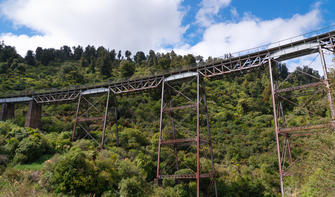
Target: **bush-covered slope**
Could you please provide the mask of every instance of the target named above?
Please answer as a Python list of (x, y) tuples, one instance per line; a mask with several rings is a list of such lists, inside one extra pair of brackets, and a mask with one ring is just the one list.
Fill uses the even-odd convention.
[[(14, 121), (0, 122), (0, 196), (78, 196), (82, 195), (111, 196), (175, 196), (186, 197), (195, 195), (196, 182), (185, 182), (169, 180), (163, 182), (161, 187), (155, 186), (154, 181), (156, 169), (160, 103), (160, 89), (149, 92), (118, 96), (120, 148), (115, 145), (115, 125), (108, 124), (106, 135), (106, 149), (98, 151), (96, 142), (88, 138), (72, 142), (70, 141), (76, 103), (52, 104), (43, 106), (42, 130), (23, 128), (27, 106), (17, 104)], [(241, 76), (233, 76), (216, 80), (205, 80), (213, 143), (215, 167), (218, 175), (217, 181), (219, 196), (278, 196), (280, 192), (272, 109), (268, 73), (265, 69)], [(14, 48), (2, 44), (0, 48), (0, 87), (1, 95), (11, 94), (21, 90), (47, 88), (58, 88), (74, 85), (80, 85), (119, 80), (126, 78), (135, 78), (176, 69), (202, 62), (211, 61), (190, 55), (180, 56), (173, 52), (161, 54), (150, 51), (148, 55), (139, 51), (133, 56), (126, 50), (124, 58), (121, 52), (88, 46), (84, 49), (80, 46), (72, 48), (65, 46), (58, 50), (38, 48), (35, 52), (30, 51), (24, 58), (17, 55)], [(288, 193), (300, 196), (332, 195), (334, 191), (333, 150), (334, 142), (332, 134), (297, 139), (292, 139), (293, 158), (297, 160), (290, 173), (296, 175), (284, 180)], [(288, 118), (287, 123), (289, 127), (302, 124), (317, 123), (329, 117), (326, 98), (321, 96), (326, 94), (322, 91), (310, 101), (310, 109), (321, 115), (316, 118), (288, 102), (283, 102)], [(314, 78), (296, 73), (282, 83), (282, 88), (309, 82), (313, 82)], [(285, 65), (277, 65), (274, 69), (276, 80), (283, 81), (289, 74)], [(194, 155), (181, 152), (178, 158), (190, 165), (194, 165)], [(95, 125), (91, 133), (98, 139), (101, 135), (101, 126)], [(298, 69), (318, 77), (318, 73), (307, 67)], [(294, 101), (303, 104), (309, 98), (302, 95)], [(192, 128), (191, 119), (185, 119), (184, 123)], [(207, 189), (202, 188), (202, 194)]]

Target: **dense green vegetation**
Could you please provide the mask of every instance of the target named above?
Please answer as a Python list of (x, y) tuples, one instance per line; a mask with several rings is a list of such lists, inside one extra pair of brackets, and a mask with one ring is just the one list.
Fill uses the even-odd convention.
[[(160, 106), (160, 89), (149, 92), (122, 96), (118, 96), (120, 147), (115, 144), (115, 125), (108, 125), (106, 136), (106, 149), (98, 150), (95, 142), (89, 138), (71, 142), (71, 132), (76, 104), (71, 103), (43, 105), (42, 130), (23, 128), (27, 106), (17, 104), (13, 121), (0, 122), (0, 196), (93, 196), (172, 196), (186, 197), (195, 195), (195, 182), (178, 182), (170, 180), (164, 181), (160, 188), (154, 184), (157, 158), (158, 122)], [(218, 80), (205, 80), (212, 135), (219, 196), (278, 196), (280, 191), (271, 99), (268, 73), (267, 68), (240, 76), (232, 76)], [(138, 52), (133, 56), (130, 51), (121, 52), (88, 46), (84, 49), (80, 46), (72, 48), (65, 46), (58, 50), (37, 48), (35, 52), (29, 50), (26, 56), (22, 57), (16, 53), (15, 48), (0, 44), (0, 88), (1, 96), (29, 89), (54, 88), (121, 80), (125, 78), (136, 78), (177, 69), (212, 60), (190, 55), (182, 56), (173, 53), (156, 53), (151, 50), (147, 55), (143, 52)], [(333, 196), (335, 185), (335, 168), (334, 135), (327, 132), (321, 135), (317, 135), (306, 138), (292, 139), (293, 156), (297, 161), (289, 173), (296, 175), (285, 180), (288, 194), (303, 196)], [(309, 109), (321, 115), (316, 117), (288, 102), (283, 102), (288, 118), (287, 122), (288, 126), (322, 122), (329, 117), (326, 98), (321, 96), (326, 94), (322, 92), (309, 101)], [(313, 77), (296, 72), (286, 80), (289, 74), (285, 65), (278, 65), (274, 68), (275, 79), (281, 82), (281, 88), (316, 81)], [(194, 156), (182, 152), (178, 157), (189, 163), (194, 162)], [(297, 70), (319, 77), (318, 72), (306, 67)], [(293, 101), (304, 104), (309, 97), (302, 95)], [(91, 134), (97, 137), (101, 136), (101, 127), (97, 126)]]

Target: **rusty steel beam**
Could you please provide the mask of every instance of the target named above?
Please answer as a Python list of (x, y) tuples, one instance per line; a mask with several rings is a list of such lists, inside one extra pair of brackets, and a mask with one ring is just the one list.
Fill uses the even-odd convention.
[[(325, 78), (324, 82), (327, 89), (328, 100), (329, 104), (330, 113), (332, 121), (335, 121), (335, 110), (333, 101), (332, 97), (332, 93), (328, 79), (328, 73), (326, 63), (324, 56), (324, 55), (321, 44), (320, 46), (319, 44), (319, 53), (321, 61), (324, 74), (324, 78)], [(335, 124), (332, 124), (332, 127), (335, 128)]]
[[(174, 175), (160, 175), (159, 179), (197, 179), (197, 174), (176, 174)], [(210, 173), (202, 173), (204, 174), (199, 174), (199, 177), (202, 178), (207, 178), (214, 177), (214, 175)]]
[(105, 118), (105, 116), (100, 116), (102, 117), (92, 117), (80, 118), (79, 117), (77, 121), (80, 122), (86, 122), (93, 121), (104, 120)]
[(278, 94), (280, 93), (293, 91), (307, 88), (311, 87), (315, 87), (319, 86), (324, 85), (324, 82), (316, 82), (314, 83), (306, 84), (298, 86), (292, 87), (281, 89), (275, 90), (275, 93)]
[(276, 141), (277, 153), (279, 172), (280, 178), (280, 183), (281, 195), (284, 196), (284, 190), (283, 179), (283, 175), (281, 163), (281, 154), (280, 150), (279, 133), (279, 128), (277, 116), (276, 103), (275, 90), (273, 78), (272, 71), (272, 61), (273, 60), (269, 59), (269, 69), (270, 81), (272, 97), (273, 114), (274, 118), (275, 130)]
[(165, 108), (164, 107), (163, 112), (168, 112), (177, 110), (181, 110), (189, 108), (194, 108), (198, 105), (196, 104), (191, 104), (189, 105), (180, 106), (174, 107)]
[(315, 133), (309, 132), (294, 132), (289, 134), (291, 135), (289, 136), (296, 136), (301, 137), (313, 135)]
[(105, 140), (105, 133), (107, 122), (108, 112), (109, 108), (110, 92), (112, 91), (108, 90), (106, 104), (105, 109), (105, 113), (103, 121), (104, 121), (103, 123), (103, 127), (101, 141), (100, 148), (104, 148)]
[(310, 125), (302, 126), (298, 127), (282, 128), (279, 129), (279, 133), (290, 133), (296, 131), (311, 130), (315, 129), (330, 128), (332, 127), (332, 124), (330, 123), (326, 123), (326, 124)]
[(196, 140), (196, 138), (184, 138), (182, 139), (177, 139), (163, 140), (162, 139), (161, 144), (175, 144), (182, 143), (191, 142), (195, 142)]
[[(162, 140), (161, 143), (163, 145), (177, 145), (182, 146), (186, 145), (184, 146), (195, 144), (197, 142), (197, 138), (181, 138), (183, 139), (178, 139)], [(206, 140), (202, 139), (200, 139), (200, 143), (203, 144), (208, 144), (210, 143)]]
[(200, 162), (200, 83), (199, 85), (200, 81), (199, 75), (196, 76), (197, 80), (197, 115), (197, 134), (196, 138), (197, 144), (197, 154), (196, 152), (197, 158), (197, 169), (196, 173), (197, 191), (197, 197), (200, 197)]
[(159, 179), (160, 177), (160, 159), (161, 145), (162, 139), (163, 127), (162, 129), (163, 123), (163, 118), (164, 102), (164, 93), (165, 83), (163, 78), (163, 80), (161, 94), (161, 106), (160, 115), (159, 132), (159, 133), (158, 152), (157, 167), (156, 174), (156, 178)]

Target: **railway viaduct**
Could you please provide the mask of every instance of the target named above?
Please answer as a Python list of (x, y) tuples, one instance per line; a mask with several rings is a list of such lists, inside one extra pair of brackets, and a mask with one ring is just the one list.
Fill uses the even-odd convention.
[[(160, 120), (157, 168), (157, 174), (156, 181), (166, 178), (183, 179), (193, 179), (197, 181), (197, 193), (199, 197), (200, 179), (205, 178), (211, 178), (211, 184), (216, 192), (215, 175), (213, 159), (213, 154), (211, 148), (210, 127), (208, 121), (207, 108), (204, 85), (201, 80), (204, 78), (211, 78), (238, 73), (247, 73), (257, 69), (269, 69), (271, 86), (275, 132), (277, 147), (277, 151), (279, 175), (282, 195), (284, 195), (283, 177), (286, 175), (283, 169), (283, 155), (288, 152), (290, 162), (292, 162), (289, 140), (291, 136), (301, 136), (310, 135), (312, 131), (318, 129), (335, 127), (335, 114), (334, 105), (327, 72), (327, 67), (324, 52), (328, 51), (335, 54), (335, 31), (323, 30), (321, 32), (315, 32), (296, 37), (286, 40), (233, 54), (227, 58), (220, 59), (212, 62), (200, 65), (183, 70), (166, 74), (112, 83), (108, 83), (96, 86), (90, 86), (71, 88), (54, 91), (39, 91), (31, 93), (23, 93), (15, 96), (1, 95), (0, 100), (2, 107), (0, 115), (0, 120), (2, 121), (14, 118), (14, 105), (20, 103), (25, 103), (29, 105), (25, 125), (27, 127), (40, 128), (41, 124), (42, 105), (47, 103), (70, 102), (77, 102), (77, 108), (72, 137), (74, 140), (76, 131), (82, 122), (90, 121), (101, 122), (103, 126), (102, 135), (100, 145), (103, 149), (105, 137), (105, 132), (109, 105), (117, 105), (116, 99), (111, 99), (112, 96), (158, 88), (162, 89)], [(299, 90), (309, 88), (313, 88), (322, 86), (326, 89), (331, 120), (324, 123), (316, 125), (302, 125), (298, 127), (287, 128), (285, 122), (285, 118), (280, 100), (286, 99), (281, 95), (286, 92)], [(272, 75), (272, 66), (283, 61), (305, 56), (311, 54), (318, 54), (320, 58), (324, 77), (318, 82), (304, 85), (282, 89), (277, 86)], [(197, 163), (197, 170), (195, 174), (174, 175), (169, 175), (163, 174), (160, 165), (161, 158), (160, 153), (162, 146), (170, 146), (174, 151), (178, 151), (178, 146), (191, 145), (196, 145)], [(170, 116), (172, 111), (184, 110), (193, 107), (196, 111), (197, 123), (197, 130), (194, 137), (185, 139), (176, 139), (174, 126), (173, 129), (173, 137), (170, 139), (164, 139), (164, 116)], [(200, 146), (209, 146), (210, 154), (212, 162), (212, 171), (208, 173), (201, 173), (200, 152)], [(181, 83), (185, 83), (189, 81), (196, 84), (196, 92), (193, 99), (186, 95), (187, 90), (178, 89), (172, 84)], [(167, 90), (176, 92), (179, 96), (184, 97), (187, 101), (187, 105), (172, 106), (170, 101), (167, 98)], [(84, 116), (84, 113), (95, 108), (95, 104), (99, 101), (104, 102), (105, 109), (100, 116), (90, 117)], [(208, 130), (206, 139), (201, 139), (200, 122), (200, 113), (206, 113), (206, 117)], [(281, 145), (280, 138), (284, 139), (285, 152), (280, 149)], [(98, 97), (105, 96), (107, 95), (107, 99), (103, 100)], [(83, 104), (84, 102), (88, 107), (84, 109)], [(110, 104), (110, 100), (114, 100), (114, 103)], [(91, 96), (96, 98), (90, 101)], [(81, 128), (84, 130), (89, 133), (85, 128)], [(178, 170), (178, 163), (176, 166)]]

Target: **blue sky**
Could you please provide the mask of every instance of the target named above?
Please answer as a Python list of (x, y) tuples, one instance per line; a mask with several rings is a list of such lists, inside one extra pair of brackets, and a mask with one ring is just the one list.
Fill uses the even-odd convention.
[(37, 46), (58, 48), (64, 45), (87, 45), (104, 46), (110, 49), (130, 50), (134, 53), (139, 50), (147, 52), (151, 49), (163, 52), (173, 50), (181, 54), (190, 53), (205, 56), (221, 56), (226, 53), (230, 53), (283, 39), (335, 24), (335, 0), (299, 0), (293, 1), (283, 0), (277, 1), (257, 0), (117, 0), (113, 1), (107, 0), (0, 0), (0, 39), (7, 44), (15, 46), (18, 52), (23, 56), (28, 49), (35, 50)]

